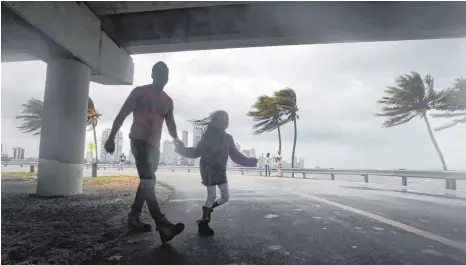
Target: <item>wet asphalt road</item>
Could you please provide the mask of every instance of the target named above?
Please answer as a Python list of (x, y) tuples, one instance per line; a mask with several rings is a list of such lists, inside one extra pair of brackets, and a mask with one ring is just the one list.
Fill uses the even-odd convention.
[(162, 246), (157, 235), (151, 233), (140, 236), (135, 244), (123, 251), (120, 264), (200, 264), (204, 265), (237, 264), (372, 264), (449, 264), (466, 264), (466, 200), (369, 189), (361, 189), (361, 183), (334, 181), (268, 178), (229, 175), (229, 181), (231, 200), (213, 212), (211, 225), (217, 234), (210, 238), (198, 237), (195, 221), (201, 216), (201, 208), (205, 199), (204, 187), (200, 183), (200, 177), (194, 174), (160, 172), (157, 179), (174, 187), (176, 192), (173, 200), (164, 206), (163, 211), (171, 220), (186, 223), (186, 230), (169, 244)]

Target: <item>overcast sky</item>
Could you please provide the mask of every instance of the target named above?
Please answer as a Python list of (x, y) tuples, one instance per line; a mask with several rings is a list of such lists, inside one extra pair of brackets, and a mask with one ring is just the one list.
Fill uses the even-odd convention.
[[(410, 123), (393, 128), (381, 128), (382, 119), (374, 116), (380, 108), (375, 102), (381, 97), (386, 86), (393, 85), (396, 77), (414, 70), (424, 75), (430, 72), (435, 78), (435, 87), (439, 89), (450, 86), (457, 77), (466, 77), (466, 39), (313, 45), (186, 52), (133, 56), (135, 65), (134, 86), (107, 86), (91, 83), (90, 94), (98, 110), (103, 114), (97, 133), (110, 126), (125, 99), (133, 87), (151, 82), (150, 73), (152, 65), (159, 60), (165, 61), (170, 69), (170, 79), (165, 91), (174, 99), (176, 120), (179, 131), (188, 130), (192, 141), (192, 126), (186, 121), (195, 118), (201, 118), (218, 109), (224, 109), (230, 113), (230, 127), (228, 131), (244, 149), (255, 148), (258, 155), (268, 152), (274, 153), (278, 150), (277, 132), (257, 136), (252, 134), (252, 120), (245, 115), (258, 96), (286, 87), (291, 87), (296, 91), (299, 108), (297, 156), (304, 157), (306, 167), (363, 168), (374, 168), (441, 169), (441, 164), (431, 143), (424, 122), (420, 119), (413, 119)], [(14, 118), (21, 110), (21, 104), (33, 97), (43, 99), (46, 65), (42, 62), (22, 62), (18, 63), (2, 63), (1, 127), (3, 150), (11, 155), (13, 147), (20, 146), (26, 149), (26, 156), (38, 156), (39, 137), (20, 133), (16, 129), (18, 122)], [(466, 125), (460, 125), (435, 134), (450, 169), (466, 169)], [(282, 130), (284, 160), (290, 160), (293, 141), (293, 127), (291, 123)], [(128, 132), (133, 117), (128, 117), (122, 129), (125, 135), (124, 152), (129, 152)], [(438, 119), (430, 119), (433, 127), (441, 125), (448, 121)], [(162, 140), (170, 138), (165, 127)], [(87, 142), (92, 141), (92, 134), (88, 133)]]

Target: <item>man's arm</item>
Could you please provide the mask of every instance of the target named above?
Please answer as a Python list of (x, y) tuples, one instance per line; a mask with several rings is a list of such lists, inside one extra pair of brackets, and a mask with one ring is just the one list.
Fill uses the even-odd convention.
[(132, 113), (136, 106), (138, 97), (137, 94), (138, 88), (134, 88), (136, 89), (133, 89), (123, 105), (120, 111), (116, 117), (113, 124), (111, 132), (109, 136), (109, 139), (114, 139), (117, 132), (118, 132), (127, 116)]
[(174, 118), (174, 111), (173, 104), (169, 109), (165, 116), (166, 123), (170, 136), (174, 139), (178, 139), (176, 124)]

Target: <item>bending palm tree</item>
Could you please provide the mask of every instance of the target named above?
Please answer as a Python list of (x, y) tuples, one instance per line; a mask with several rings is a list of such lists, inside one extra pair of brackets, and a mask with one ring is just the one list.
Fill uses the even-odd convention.
[(21, 115), (17, 115), (15, 118), (19, 120), (23, 120), (23, 123), (17, 127), (21, 132), (26, 133), (33, 133), (33, 135), (39, 135), (41, 132), (42, 120), (43, 106), (43, 102), (37, 99), (31, 98), (26, 104), (22, 104), (23, 109)]
[(265, 132), (269, 132), (277, 129), (278, 133), (279, 146), (279, 150), (281, 153), (281, 135), (280, 126), (284, 124), (281, 118), (282, 114), (279, 110), (273, 98), (264, 95), (259, 97), (252, 107), (252, 110), (247, 113), (248, 116), (253, 117), (254, 124), (253, 127), (254, 134), (261, 134)]
[[(448, 101), (450, 93), (448, 91), (434, 92), (434, 79), (428, 74), (423, 80), (417, 72), (411, 72), (411, 75), (402, 75), (396, 79), (397, 87), (388, 87), (385, 91), (386, 95), (376, 102), (383, 105), (382, 109), (382, 113), (375, 115), (382, 117), (389, 117), (383, 124), (384, 127), (392, 127), (406, 123), (418, 116), (424, 119), (431, 140), (442, 163), (443, 170), (448, 170), (442, 153), (434, 137), (426, 112), (432, 109), (446, 109), (449, 107), (444, 103)], [(447, 182), (447, 188), (451, 187), (448, 181)]]
[(433, 114), (430, 116), (437, 118), (437, 117), (446, 118), (456, 118), (451, 123), (434, 129), (436, 131), (440, 131), (454, 126), (461, 123), (466, 123), (466, 78), (457, 78), (452, 88), (448, 90), (452, 93), (452, 99), (445, 103), (450, 105), (449, 112), (438, 114)]
[(101, 115), (95, 109), (93, 101), (89, 96), (88, 102), (87, 121), (88, 126), (92, 126), (91, 127), (93, 131), (94, 139), (95, 150), (96, 160), (96, 164), (98, 164), (98, 153), (96, 131), (95, 129), (97, 125), (99, 119)]
[[(290, 88), (286, 88), (275, 92), (274, 95), (274, 100), (276, 103), (280, 113), (286, 117), (282, 122), (282, 124), (289, 123), (287, 122), (293, 121), (294, 127), (294, 140), (292, 154), (292, 168), (294, 168), (295, 158), (295, 153), (297, 138), (297, 120), (300, 117), (297, 115), (298, 109), (297, 102), (297, 98), (294, 90)], [(294, 172), (292, 175), (294, 176)]]
[[(27, 104), (22, 104), (23, 109), (21, 115), (17, 115), (15, 118), (19, 120), (22, 120), (22, 124), (17, 127), (21, 132), (26, 133), (33, 133), (33, 135), (39, 135), (41, 132), (42, 121), (43, 109), (43, 101), (33, 98), (26, 103)], [(94, 132), (94, 139), (95, 145), (97, 145), (95, 127), (99, 118), (101, 115), (95, 110), (93, 101), (90, 97), (88, 100), (88, 108), (87, 123)], [(97, 160), (97, 146), (96, 148), (96, 162)]]

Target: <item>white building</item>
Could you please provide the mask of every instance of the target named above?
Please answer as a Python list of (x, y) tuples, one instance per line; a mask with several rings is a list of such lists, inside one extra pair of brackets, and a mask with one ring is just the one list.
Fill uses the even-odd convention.
[(133, 153), (132, 154), (131, 150), (130, 148), (127, 154), (127, 160), (133, 163), (135, 163), (135, 159)]
[(117, 132), (116, 136), (115, 137), (115, 152), (112, 154), (107, 153), (104, 148), (104, 146), (110, 134), (111, 130), (110, 128), (107, 128), (103, 130), (101, 138), (100, 151), (100, 162), (107, 162), (111, 163), (119, 161), (119, 157), (123, 152), (123, 134), (121, 131)]
[(176, 165), (178, 160), (178, 156), (179, 156), (175, 151), (175, 145), (173, 141), (165, 140), (163, 143), (163, 161), (168, 165)]
[[(182, 141), (187, 148), (189, 146), (188, 141), (188, 131), (182, 131)], [(188, 158), (184, 157), (181, 157), (180, 160), (180, 164), (185, 165), (189, 164), (188, 163)]]
[[(197, 146), (201, 139), (202, 135), (202, 131), (198, 130), (194, 125), (193, 127), (193, 141), (192, 146), (195, 147)], [(198, 166), (200, 161), (200, 159), (198, 158), (191, 161), (194, 166)]]

